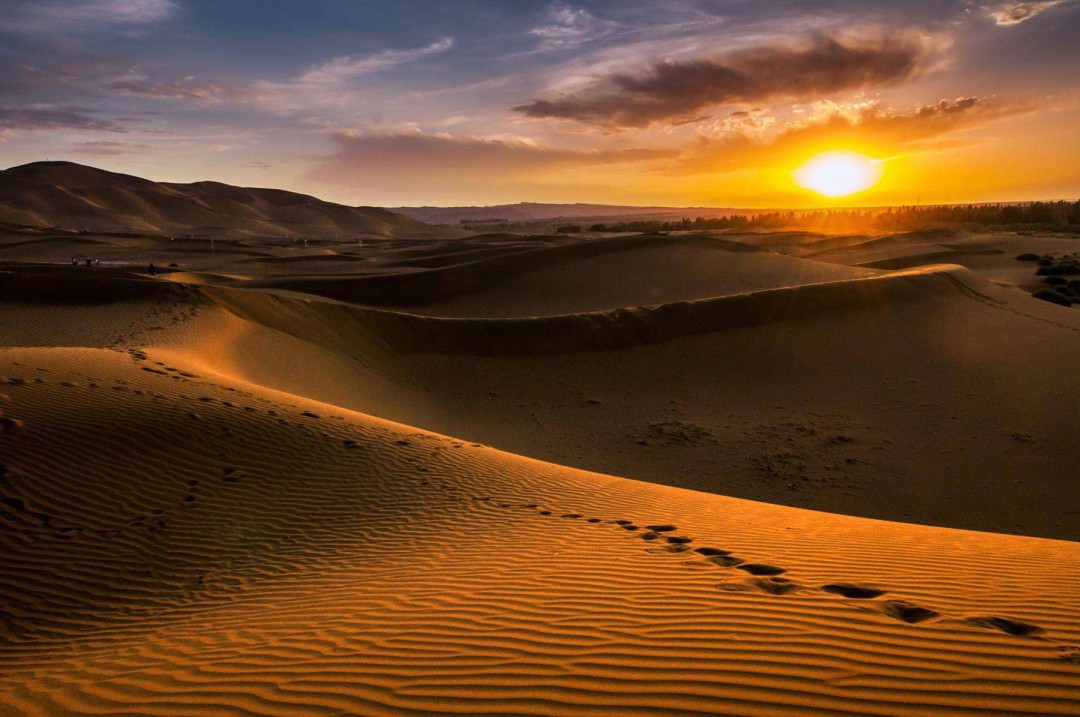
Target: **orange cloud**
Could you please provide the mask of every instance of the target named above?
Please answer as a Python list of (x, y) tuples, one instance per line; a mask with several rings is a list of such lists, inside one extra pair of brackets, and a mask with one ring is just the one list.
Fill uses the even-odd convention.
[(822, 117), (790, 126), (768, 141), (762, 141), (749, 134), (739, 133), (716, 139), (703, 137), (695, 149), (665, 170), (675, 174), (698, 174), (772, 165), (828, 147), (853, 147), (882, 156), (918, 147), (941, 146), (946, 136), (961, 131), (983, 126), (999, 119), (1036, 110), (1039, 105), (1031, 100), (965, 97), (922, 106), (902, 113), (869, 106), (855, 112), (834, 111)]

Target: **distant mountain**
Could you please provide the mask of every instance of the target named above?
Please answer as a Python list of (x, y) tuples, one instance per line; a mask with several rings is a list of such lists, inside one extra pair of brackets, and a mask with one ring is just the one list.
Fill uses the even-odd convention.
[(631, 206), (596, 204), (550, 204), (523, 202), (522, 203), (487, 206), (459, 207), (398, 207), (391, 210), (431, 224), (452, 225), (470, 222), (529, 222), (559, 219), (618, 219), (623, 220), (648, 218), (653, 219), (676, 219), (684, 217), (717, 217), (735, 214), (754, 215), (762, 210), (709, 207), (693, 207)]
[(161, 183), (69, 162), (36, 162), (0, 171), (0, 222), (108, 233), (250, 237), (366, 238), (415, 238), (454, 235), (444, 228), (429, 226), (416, 219), (376, 207), (353, 207), (331, 203), (307, 195), (274, 189), (245, 188), (209, 181), (187, 184)]

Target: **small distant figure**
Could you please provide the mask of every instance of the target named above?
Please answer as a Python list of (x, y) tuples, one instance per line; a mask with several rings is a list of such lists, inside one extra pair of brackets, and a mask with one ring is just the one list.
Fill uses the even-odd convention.
[(155, 265), (151, 262), (149, 265), (149, 272), (151, 276), (156, 276), (156, 272), (157, 272)]
[(73, 256), (71, 259), (71, 264), (72, 266), (76, 266), (78, 265), (78, 261), (76, 257)]
[(93, 259), (88, 257), (85, 262), (87, 268), (88, 267), (92, 267), (93, 265)]
[(94, 262), (94, 266), (96, 267), (100, 267), (101, 265), (101, 260), (99, 259), (95, 259)]

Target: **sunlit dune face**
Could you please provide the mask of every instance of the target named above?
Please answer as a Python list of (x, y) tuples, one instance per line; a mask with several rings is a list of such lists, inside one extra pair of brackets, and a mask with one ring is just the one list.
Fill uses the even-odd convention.
[(815, 156), (794, 171), (793, 178), (798, 185), (828, 197), (840, 197), (850, 195), (870, 188), (880, 179), (882, 172), (882, 163), (853, 151), (832, 151)]

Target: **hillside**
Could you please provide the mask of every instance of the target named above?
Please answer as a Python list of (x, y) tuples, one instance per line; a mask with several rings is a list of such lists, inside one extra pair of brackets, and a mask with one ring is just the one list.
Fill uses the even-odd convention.
[(0, 171), (0, 223), (62, 228), (78, 231), (176, 235), (334, 239), (435, 237), (446, 235), (446, 230), (430, 227), (412, 218), (374, 207), (352, 207), (324, 201), (311, 196), (275, 189), (247, 188), (209, 181), (187, 184), (161, 183), (69, 162), (36, 162)]

